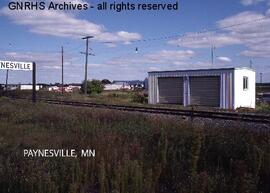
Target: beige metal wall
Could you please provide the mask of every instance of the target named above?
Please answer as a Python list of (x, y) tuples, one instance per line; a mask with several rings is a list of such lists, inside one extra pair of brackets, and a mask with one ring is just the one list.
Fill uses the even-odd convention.
[[(233, 90), (234, 84), (234, 70), (232, 67), (232, 69), (202, 70), (181, 71), (161, 72), (150, 72), (149, 75), (148, 83), (149, 87), (148, 89), (149, 95), (148, 100), (150, 104), (156, 104), (160, 103), (159, 98), (160, 91), (159, 93), (158, 79), (163, 77), (164, 78), (175, 78), (180, 77), (184, 79), (183, 84), (183, 97), (184, 105), (186, 106), (191, 104), (190, 87), (190, 79), (193, 77), (209, 77), (214, 76), (219, 77), (220, 81), (219, 80), (220, 86), (219, 84), (220, 95), (216, 98), (220, 100), (219, 101), (219, 107), (228, 109), (232, 109), (234, 104), (234, 88)], [(218, 102), (218, 101), (215, 101), (215, 107)]]

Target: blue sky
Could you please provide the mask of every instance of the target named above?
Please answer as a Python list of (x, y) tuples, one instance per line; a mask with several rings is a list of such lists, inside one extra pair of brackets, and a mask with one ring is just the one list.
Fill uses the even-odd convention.
[[(96, 56), (89, 56), (89, 79), (131, 80), (144, 79), (148, 71), (165, 70), (174, 70), (204, 68), (237, 67), (249, 66), (251, 59), (257, 72), (257, 80), (259, 80), (259, 73), (263, 73), (264, 81), (270, 82), (270, 18), (270, 0), (206, 0), (202, 1), (196, 0), (180, 0), (180, 9), (176, 11), (123, 11), (119, 13), (112, 11), (99, 11), (95, 9), (90, 9), (86, 11), (50, 11), (46, 10), (32, 11), (12, 11), (7, 8), (8, 0), (2, 0), (0, 4), (0, 60), (36, 61), (38, 68), (37, 80), (41, 83), (48, 83), (61, 82), (61, 46), (64, 46), (65, 54), (65, 83), (80, 82), (84, 79), (84, 57), (80, 52), (85, 50), (85, 42), (80, 38), (85, 35), (92, 35), (96, 37), (90, 41), (92, 51)], [(31, 72), (10, 71), (9, 83), (31, 83)], [(128, 2), (143, 3), (177, 2), (175, 0), (165, 1), (155, 1), (140, 0)], [(95, 6), (102, 1), (73, 0), (75, 4), (86, 2)], [(211, 45), (216, 47), (213, 67), (211, 63)], [(0, 70), (0, 82), (5, 83), (5, 70)], [(55, 2), (62, 2), (66, 0), (55, 0)], [(219, 29), (216, 31), (208, 31), (212, 29)], [(134, 51), (138, 47), (138, 54)], [(106, 2), (114, 2), (109, 0)]]

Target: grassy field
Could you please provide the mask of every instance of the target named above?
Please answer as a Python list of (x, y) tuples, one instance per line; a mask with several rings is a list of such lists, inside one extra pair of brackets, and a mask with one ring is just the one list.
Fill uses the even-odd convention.
[[(88, 95), (86, 96), (78, 92), (72, 93), (57, 93), (45, 91), (38, 91), (37, 94), (37, 98), (55, 99), (68, 100), (81, 101), (99, 103), (124, 105), (135, 106), (157, 107), (161, 107), (177, 109), (190, 109), (199, 110), (222, 111), (233, 111), (231, 110), (226, 110), (218, 108), (213, 108), (198, 106), (193, 106), (185, 107), (181, 105), (169, 105), (163, 104), (153, 105), (147, 104), (147, 98), (143, 91), (104, 91), (100, 94), (92, 95)], [(257, 109), (250, 109), (242, 108), (237, 110), (237, 112), (250, 113), (257, 113), (270, 114), (270, 106), (267, 104), (257, 104)], [(31, 98), (31, 91), (10, 91), (7, 93), (1, 91), (0, 96), (4, 96), (13, 97), (11, 96), (20, 97), (24, 97)]]
[[(40, 103), (35, 105), (31, 103), (14, 101), (4, 98), (0, 98), (0, 192), (11, 193), (230, 193), (234, 192), (241, 193), (270, 193), (270, 131), (258, 131), (254, 129), (248, 129), (238, 123), (221, 126), (214, 123), (196, 124), (184, 121), (177, 117), (154, 116), (118, 112), (116, 111), (54, 106)], [(96, 158), (23, 158), (23, 149), (46, 149), (44, 148), (61, 149), (96, 149)]]
[(262, 103), (261, 104), (257, 104), (256, 111), (259, 112), (263, 113), (270, 114), (270, 104), (266, 104)]
[[(137, 91), (103, 91), (101, 94), (89, 95), (86, 96), (81, 93), (77, 92), (71, 93), (63, 93), (65, 94), (60, 93), (44, 91), (38, 91), (37, 94), (37, 98), (58, 99), (67, 100), (84, 101), (100, 103), (119, 104), (142, 104), (142, 102), (136, 102), (135, 98), (139, 95), (143, 95), (141, 92)], [(33, 92), (29, 91), (10, 91), (6, 93), (6, 92), (2, 91), (2, 95), (0, 92), (0, 96), (9, 96), (24, 97), (31, 98)], [(147, 103), (146, 99), (144, 102)]]

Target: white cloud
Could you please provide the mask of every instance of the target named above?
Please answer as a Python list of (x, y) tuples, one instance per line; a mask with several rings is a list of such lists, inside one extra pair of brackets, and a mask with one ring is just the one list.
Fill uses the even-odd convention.
[[(239, 23), (248, 23), (245, 25), (241, 25), (237, 26), (227, 29), (229, 35), (239, 39), (246, 48), (246, 50), (239, 54), (250, 57), (266, 57), (264, 58), (270, 57), (270, 19), (261, 19), (266, 17), (265, 15), (254, 12), (246, 11), (248, 12), (243, 12), (231, 17), (225, 19), (218, 22), (219, 27), (230, 26)], [(250, 21), (256, 21), (251, 23)]]
[[(0, 57), (4, 60), (19, 61), (32, 62), (36, 62), (37, 68), (37, 78), (39, 82), (45, 82), (50, 83), (57, 82), (61, 81), (61, 53), (45, 52), (0, 52)], [(65, 55), (64, 64), (65, 82), (80, 82), (82, 79), (84, 72), (83, 73), (84, 67), (84, 63), (81, 63), (77, 58), (72, 55)], [(17, 73), (13, 83), (17, 83), (18, 79), (19, 80), (24, 83), (28, 76), (24, 77), (22, 73)], [(95, 69), (101, 64), (89, 64), (89, 68)]]
[(270, 57), (270, 18), (266, 18), (266, 15), (250, 11), (246, 11), (226, 18), (217, 22), (217, 26), (219, 30), (216, 32), (194, 33), (190, 33), (183, 37), (178, 39), (169, 41), (168, 44), (176, 45), (180, 47), (195, 48), (210, 48), (212, 44), (216, 47), (221, 47), (237, 45), (243, 45), (247, 49), (240, 53), (240, 55), (251, 57)]
[(46, 35), (56, 36), (61, 37), (76, 38), (80, 38), (87, 35), (91, 35), (95, 37), (95, 40), (100, 41), (108, 41), (113, 43), (122, 42), (124, 43), (136, 40), (140, 40), (142, 38), (140, 34), (136, 33), (132, 33), (125, 31), (112, 32), (108, 32), (106, 28), (102, 25), (97, 24), (83, 19), (78, 19), (74, 14), (70, 14), (66, 12), (61, 11), (39, 10), (22, 10), (20, 11), (10, 10), (6, 7), (0, 9), (0, 15), (6, 16), (12, 20), (16, 24), (20, 25), (27, 26), (30, 31), (36, 33)]
[(102, 64), (98, 63), (92, 63), (88, 64), (89, 67), (94, 68), (98, 68), (102, 66)]
[(148, 54), (145, 55), (144, 58), (145, 59), (147, 63), (165, 63), (169, 62), (175, 64), (177, 64), (182, 61), (188, 60), (195, 56), (195, 55), (194, 51), (190, 50), (183, 50), (185, 51), (179, 50), (164, 50), (160, 51)]
[[(208, 69), (214, 66), (208, 61), (199, 61), (195, 59), (199, 57), (195, 52), (191, 50), (162, 50), (160, 51), (156, 51), (151, 53), (130, 57), (132, 56), (123, 57), (112, 59), (108, 61), (105, 61), (103, 65), (104, 65), (108, 68), (112, 67), (113, 68), (128, 70), (136, 72), (139, 71), (146, 72), (150, 71), (173, 70), (199, 69)], [(217, 60), (215, 63), (214, 67), (227, 67), (228, 63), (223, 61)], [(230, 58), (225, 58), (228, 60)]]
[(264, 1), (266, 0), (241, 0), (241, 3), (246, 6), (251, 5), (253, 5)]
[(163, 50), (159, 51), (153, 52), (147, 54), (134, 56), (132, 57), (120, 57), (106, 62), (106, 64), (111, 65), (126, 67), (132, 65), (136, 65), (141, 64), (145, 65), (154, 64), (159, 64), (176, 65), (180, 65), (184, 62), (191, 59), (191, 58), (195, 56), (195, 53), (191, 50)]
[(160, 71), (161, 69), (157, 67), (149, 67), (148, 70), (151, 71)]
[[(126, 74), (138, 74), (139, 77), (141, 74), (145, 74), (150, 71), (174, 70), (198, 69), (204, 69), (208, 68), (213, 67), (209, 61), (196, 61), (197, 54), (191, 50), (159, 50), (161, 51), (156, 51), (145, 54), (135, 54), (111, 59), (103, 62), (103, 69), (109, 69), (109, 71), (115, 70), (123, 76), (126, 76)], [(216, 61), (215, 66), (223, 66), (221, 67), (227, 66), (222, 62)]]
[[(2, 54), (2, 58), (6, 59), (7, 60), (24, 61), (27, 62), (36, 62), (38, 69), (37, 67), (38, 70), (43, 69), (60, 69), (61, 67), (61, 60), (60, 53), (45, 53), (27, 52), (7, 52)], [(71, 59), (70, 58), (66, 58), (66, 62), (64, 63), (68, 64), (69, 63)]]
[(215, 47), (224, 47), (224, 46), (240, 44), (242, 43), (241, 40), (236, 37), (228, 35), (229, 34), (223, 33), (219, 33), (209, 32), (207, 33), (199, 33), (201, 34), (190, 33), (186, 36), (182, 38), (180, 38), (176, 40), (172, 40), (168, 42), (168, 43), (172, 45), (176, 45), (180, 47), (195, 48), (209, 48), (213, 45), (215, 45)]
[(220, 56), (222, 57), (217, 57), (217, 59), (218, 61), (227, 63), (233, 61), (231, 59), (227, 57), (224, 57)]
[(248, 32), (252, 32), (260, 30), (261, 29), (254, 29), (254, 26), (257, 26), (264, 21), (259, 21), (265, 17), (265, 15), (255, 12), (249, 11), (245, 11), (232, 16), (226, 18), (217, 22), (218, 27), (223, 28), (228, 31), (242, 32), (244, 31)]

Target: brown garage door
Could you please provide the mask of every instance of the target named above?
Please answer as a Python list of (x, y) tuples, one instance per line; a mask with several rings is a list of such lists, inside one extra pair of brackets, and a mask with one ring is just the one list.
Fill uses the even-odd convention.
[(220, 77), (218, 76), (209, 76), (205, 77), (190, 77), (190, 99), (191, 105), (199, 105), (204, 106), (219, 107), (220, 105)]
[(183, 78), (160, 78), (158, 79), (159, 91), (159, 103), (164, 104), (183, 104)]

